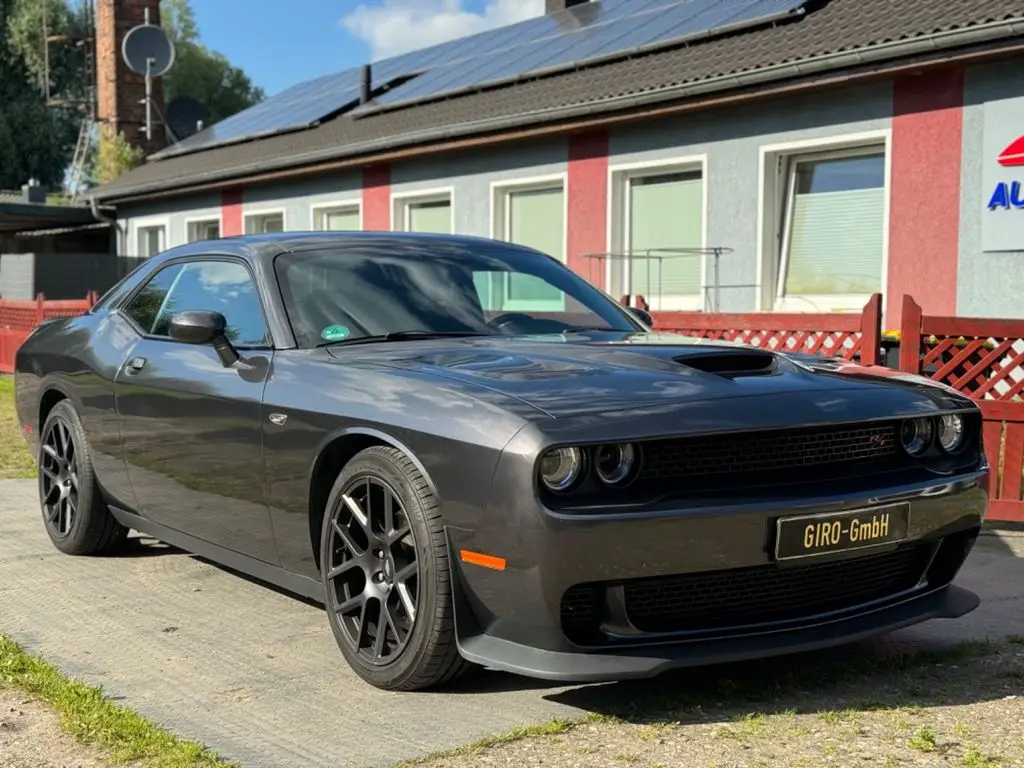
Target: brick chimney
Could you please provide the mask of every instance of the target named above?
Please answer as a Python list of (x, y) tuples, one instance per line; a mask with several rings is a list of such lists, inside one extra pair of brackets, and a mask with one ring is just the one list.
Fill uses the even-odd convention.
[(165, 147), (166, 142), (158, 115), (164, 111), (162, 82), (160, 78), (152, 78), (152, 95), (155, 108), (152, 112), (153, 127), (151, 140), (147, 141), (145, 133), (145, 77), (129, 69), (121, 54), (123, 40), (128, 31), (137, 25), (145, 23), (147, 8), (150, 23), (160, 25), (159, 0), (95, 0), (96, 42), (97, 112), (102, 129), (123, 133), (130, 144), (141, 147), (147, 156)]

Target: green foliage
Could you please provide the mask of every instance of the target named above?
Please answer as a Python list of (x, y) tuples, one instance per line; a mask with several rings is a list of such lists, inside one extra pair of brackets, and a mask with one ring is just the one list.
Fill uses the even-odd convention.
[(51, 109), (46, 106), (44, 93), (28, 62), (21, 54), (21, 45), (25, 44), (26, 31), (32, 24), (27, 18), (30, 6), (40, 0), (0, 0), (0, 52), (0, 172), (0, 188), (17, 189), (30, 178), (36, 178), (44, 187), (55, 188), (60, 187), (68, 160), (72, 154), (77, 133), (77, 124), (74, 114), (65, 110)]
[(141, 163), (145, 157), (141, 149), (130, 144), (122, 132), (115, 134), (110, 130), (101, 131), (92, 171), (93, 179), (99, 184), (109, 183)]

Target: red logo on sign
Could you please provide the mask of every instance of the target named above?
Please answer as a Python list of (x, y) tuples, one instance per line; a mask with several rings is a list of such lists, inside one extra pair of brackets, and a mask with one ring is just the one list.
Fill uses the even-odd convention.
[(999, 164), (1006, 167), (1024, 166), (1024, 136), (1021, 136), (1010, 144), (999, 154), (998, 159)]

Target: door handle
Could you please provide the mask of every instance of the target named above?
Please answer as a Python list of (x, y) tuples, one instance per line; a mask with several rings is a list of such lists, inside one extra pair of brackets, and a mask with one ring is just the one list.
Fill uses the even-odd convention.
[(126, 369), (126, 373), (130, 375), (137, 373), (143, 369), (146, 363), (146, 359), (142, 357), (134, 357), (128, 361), (125, 367)]

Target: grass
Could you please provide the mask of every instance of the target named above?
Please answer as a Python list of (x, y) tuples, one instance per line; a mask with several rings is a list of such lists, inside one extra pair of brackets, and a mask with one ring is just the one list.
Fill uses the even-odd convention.
[(28, 446), (22, 434), (15, 410), (14, 401), (14, 381), (11, 375), (0, 375), (0, 478), (34, 478), (36, 474), (36, 464), (29, 451)]
[(225, 761), (199, 743), (182, 739), (154, 725), (130, 709), (116, 705), (104, 696), (101, 688), (87, 685), (70, 679), (41, 658), (27, 654), (16, 643), (0, 635), (0, 688), (16, 689), (48, 704), (60, 715), (61, 728), (82, 743), (101, 749), (113, 764), (129, 763), (154, 768), (227, 768), (237, 765)]

